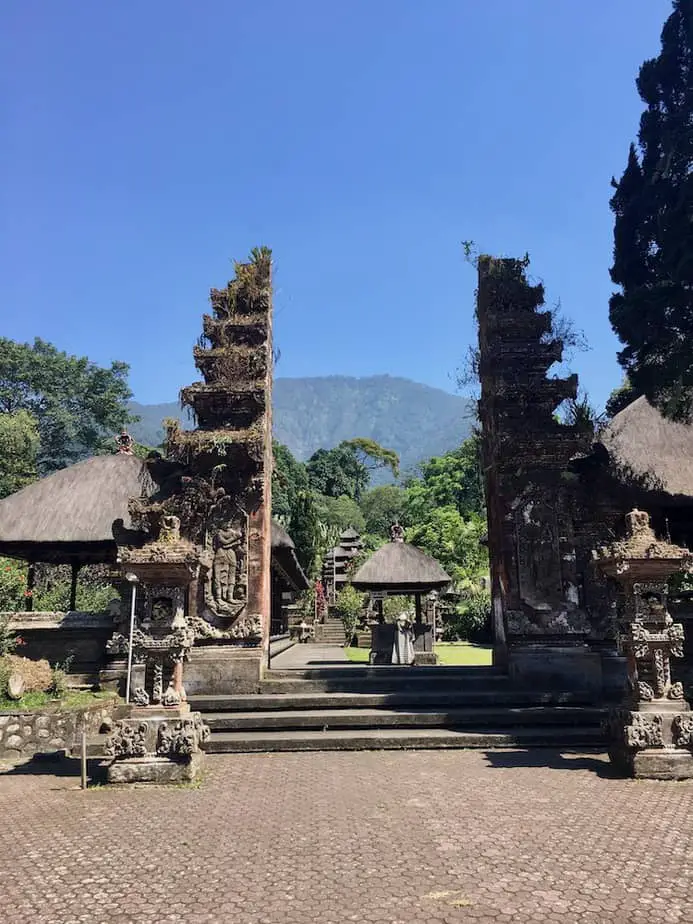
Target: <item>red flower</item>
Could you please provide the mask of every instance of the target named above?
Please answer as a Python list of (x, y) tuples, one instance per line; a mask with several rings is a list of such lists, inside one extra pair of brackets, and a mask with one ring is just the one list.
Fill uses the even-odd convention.
[(30, 589), (28, 589), (24, 591), (24, 597), (29, 597), (33, 596), (33, 591)]

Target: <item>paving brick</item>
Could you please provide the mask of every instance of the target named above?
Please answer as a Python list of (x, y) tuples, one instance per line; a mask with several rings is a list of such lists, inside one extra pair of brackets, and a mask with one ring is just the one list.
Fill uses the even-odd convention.
[(611, 779), (605, 757), (539, 751), (371, 752), (211, 756), (201, 788), (97, 788), (82, 793), (74, 777), (53, 775), (50, 763), (34, 774), (22, 769), (0, 773), (0, 806), (4, 835), (0, 842), (0, 920), (5, 924), (128, 924), (164, 921), (288, 924), (366, 922), (374, 924), (519, 922), (690, 924), (693, 920), (691, 899), (693, 836), (693, 784)]

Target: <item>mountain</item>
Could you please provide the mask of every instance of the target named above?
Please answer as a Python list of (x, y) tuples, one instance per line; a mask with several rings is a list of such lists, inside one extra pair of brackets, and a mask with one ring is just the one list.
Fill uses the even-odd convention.
[[(470, 433), (474, 419), (475, 407), (473, 401), (403, 378), (381, 375), (361, 378), (338, 376), (314, 378), (277, 378), (274, 383), (274, 436), (288, 447), (298, 459), (305, 460), (319, 448), (331, 448), (344, 440), (356, 437), (368, 437), (399, 453), (402, 472), (411, 472), (420, 462), (458, 446)], [(147, 445), (158, 446), (163, 438), (162, 420), (166, 417), (180, 418), (186, 426), (193, 426), (177, 403), (143, 405), (132, 402), (132, 411), (142, 419), (130, 427), (133, 438)]]

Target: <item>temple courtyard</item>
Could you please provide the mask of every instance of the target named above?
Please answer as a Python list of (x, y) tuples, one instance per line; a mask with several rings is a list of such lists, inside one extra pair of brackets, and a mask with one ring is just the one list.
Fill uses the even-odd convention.
[(527, 922), (676, 924), (693, 921), (693, 829), (685, 820), (693, 817), (693, 780), (678, 783), (614, 779), (605, 755), (539, 751), (443, 751), (244, 755), (211, 755), (201, 784), (166, 788), (97, 786), (82, 792), (74, 775), (61, 775), (56, 764), (33, 763), (0, 772), (0, 809), (4, 831), (0, 844), (0, 920), (9, 924), (122, 924), (147, 921), (230, 922), (237, 924), (340, 924), (344, 922)]

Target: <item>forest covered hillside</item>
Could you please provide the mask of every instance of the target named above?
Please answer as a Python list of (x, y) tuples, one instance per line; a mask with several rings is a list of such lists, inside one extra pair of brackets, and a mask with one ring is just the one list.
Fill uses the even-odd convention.
[[(330, 448), (355, 437), (367, 437), (399, 453), (402, 473), (412, 472), (418, 463), (457, 447), (470, 434), (474, 420), (475, 406), (470, 400), (408, 379), (380, 375), (361, 378), (338, 376), (314, 378), (277, 378), (274, 384), (274, 434), (276, 439), (287, 446), (299, 460), (307, 460), (318, 448)], [(160, 445), (163, 437), (162, 420), (167, 417), (178, 417), (188, 426), (192, 426), (177, 403), (144, 405), (132, 402), (132, 410), (142, 419), (130, 428), (133, 436), (140, 442), (152, 446)]]

